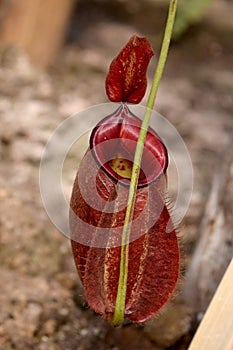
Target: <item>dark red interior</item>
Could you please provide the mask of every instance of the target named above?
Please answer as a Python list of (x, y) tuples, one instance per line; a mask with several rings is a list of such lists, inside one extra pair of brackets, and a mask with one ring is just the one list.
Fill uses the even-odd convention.
[[(115, 181), (119, 181), (128, 186), (131, 180), (122, 177), (113, 170), (108, 163), (112, 159), (117, 158), (120, 153), (121, 157), (129, 160), (133, 162), (136, 145), (141, 125), (141, 120), (131, 113), (127, 105), (122, 104), (114, 113), (104, 118), (94, 129), (91, 135), (90, 142), (90, 147), (95, 158), (102, 167)], [(142, 187), (155, 180), (161, 175), (165, 173), (168, 165), (168, 154), (165, 146), (159, 137), (152, 128), (149, 128), (146, 139), (144, 149), (141, 165), (141, 169), (146, 176), (138, 181), (138, 187)]]

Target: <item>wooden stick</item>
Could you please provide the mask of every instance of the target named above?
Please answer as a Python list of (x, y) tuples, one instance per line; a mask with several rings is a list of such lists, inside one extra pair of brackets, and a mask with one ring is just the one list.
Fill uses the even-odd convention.
[[(4, 15), (1, 19), (0, 34), (0, 41), (5, 44), (16, 45), (24, 49), (31, 59), (34, 64), (40, 67), (45, 67), (52, 62), (61, 45), (62, 45), (72, 8), (74, 4), (74, 0), (59, 1), (55, 0), (45, 0), (47, 1), (36, 0), (0, 1), (0, 10), (3, 10)], [(6, 2), (5, 8), (4, 10), (4, 5)]]
[(233, 259), (232, 259), (215, 294), (205, 315), (192, 341), (188, 350), (233, 350), (233, 291), (232, 287), (233, 281)]

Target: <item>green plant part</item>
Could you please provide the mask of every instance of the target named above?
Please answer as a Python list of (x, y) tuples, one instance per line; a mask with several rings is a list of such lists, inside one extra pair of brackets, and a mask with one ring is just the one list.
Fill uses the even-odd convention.
[(122, 323), (124, 319), (126, 292), (128, 269), (129, 243), (129, 238), (135, 203), (139, 176), (140, 172), (140, 168), (144, 146), (145, 141), (148, 128), (158, 89), (163, 72), (166, 61), (171, 38), (173, 29), (177, 6), (177, 0), (171, 0), (170, 3), (168, 16), (161, 51), (156, 71), (154, 77), (152, 85), (147, 104), (147, 108), (144, 117), (139, 135), (133, 162), (132, 173), (129, 191), (128, 201), (126, 209), (126, 213), (122, 235), (121, 256), (120, 270), (115, 310), (112, 323), (114, 325), (118, 325)]
[(209, 6), (213, 0), (183, 0), (180, 5), (177, 11), (177, 15), (176, 20), (174, 25), (173, 38), (177, 41), (185, 31), (192, 25), (199, 22), (202, 18), (203, 16), (206, 12)]

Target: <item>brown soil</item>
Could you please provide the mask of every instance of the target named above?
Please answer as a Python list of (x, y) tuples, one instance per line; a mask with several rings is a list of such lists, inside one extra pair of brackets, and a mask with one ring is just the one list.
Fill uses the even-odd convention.
[[(114, 330), (98, 315), (89, 310), (82, 296), (82, 291), (72, 258), (69, 241), (57, 231), (47, 216), (41, 200), (38, 182), (40, 159), (49, 136), (64, 118), (89, 106), (107, 101), (104, 89), (104, 80), (110, 61), (134, 32), (148, 35), (154, 41), (156, 54), (160, 46), (160, 31), (166, 11), (159, 8), (157, 12), (152, 2), (146, 2), (147, 6), (126, 6), (124, 2), (116, 1), (112, 7), (106, 6), (101, 1), (90, 7), (83, 1), (73, 18), (69, 41), (52, 67), (46, 72), (41, 72), (32, 67), (27, 58), (15, 48), (4, 49), (1, 54), (0, 79), (0, 157), (0, 325), (0, 349), (8, 350), (12, 349), (23, 350), (35, 349), (42, 350), (87, 350), (95, 348), (100, 350), (173, 349), (186, 349), (195, 328), (195, 320), (189, 307), (182, 299), (182, 282), (179, 287), (180, 291), (173, 301), (175, 309), (178, 313), (175, 332), (171, 324), (157, 323), (145, 326), (128, 325)], [(232, 104), (233, 83), (232, 66), (232, 25), (225, 20), (217, 21), (219, 5), (214, 4), (211, 10), (212, 17), (206, 16), (202, 23), (193, 28), (178, 42), (172, 45), (167, 66), (157, 99), (156, 109), (174, 124), (185, 141), (191, 156), (195, 178), (193, 194), (189, 210), (182, 224), (183, 249), (187, 256), (187, 262), (193, 251), (211, 184), (222, 151), (233, 133)], [(73, 159), (70, 169), (66, 170), (64, 184), (68, 194), (71, 189), (77, 161)], [(221, 12), (228, 14), (232, 9), (232, 3), (221, 0)], [(154, 59), (149, 70), (149, 84), (151, 81), (156, 59)], [(168, 307), (163, 316), (172, 312)], [(161, 337), (155, 335), (159, 328)]]

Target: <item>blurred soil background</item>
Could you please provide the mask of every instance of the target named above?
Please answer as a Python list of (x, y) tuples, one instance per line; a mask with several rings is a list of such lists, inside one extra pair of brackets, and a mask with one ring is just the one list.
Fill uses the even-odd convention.
[[(115, 330), (88, 308), (85, 302), (72, 257), (69, 240), (59, 233), (50, 221), (43, 207), (38, 183), (40, 160), (49, 137), (56, 127), (69, 116), (95, 104), (107, 102), (104, 85), (106, 75), (110, 62), (133, 33), (148, 36), (156, 53), (150, 66), (148, 76), (150, 86), (159, 52), (167, 11), (167, 1), (117, 1), (79, 0), (72, 8), (70, 18), (67, 13), (65, 42), (60, 49), (56, 48), (53, 59), (49, 64), (36, 54), (36, 58), (21, 47), (2, 42), (0, 46), (0, 271), (0, 349), (9, 350), (59, 350), (108, 350), (187, 349), (194, 333), (232, 255), (233, 168), (232, 164), (233, 108), (233, 74), (232, 70), (233, 54), (232, 40), (233, 28), (232, 16), (233, 2), (225, 0), (212, 1), (199, 22), (189, 27), (181, 37), (172, 44), (164, 76), (159, 91), (155, 108), (176, 127), (186, 144), (191, 156), (194, 172), (194, 186), (189, 210), (182, 223), (180, 230), (182, 241), (184, 276), (172, 301), (164, 309), (160, 316), (142, 326), (126, 325)], [(69, 164), (64, 173), (64, 192), (70, 193), (80, 154), (71, 154)], [(1, 12), (1, 21), (7, 16), (7, 12)], [(202, 235), (206, 240), (202, 245)]]

